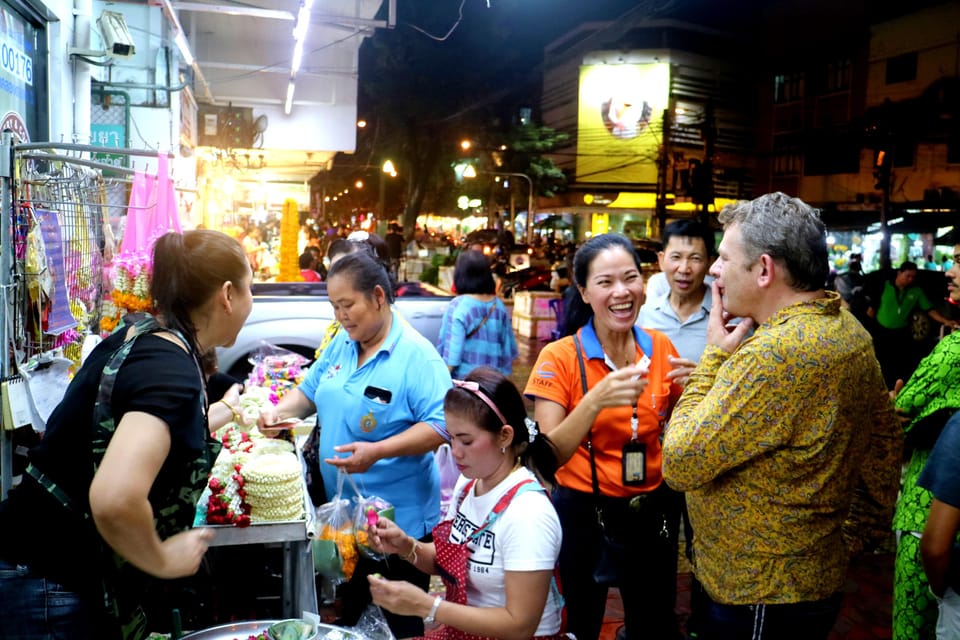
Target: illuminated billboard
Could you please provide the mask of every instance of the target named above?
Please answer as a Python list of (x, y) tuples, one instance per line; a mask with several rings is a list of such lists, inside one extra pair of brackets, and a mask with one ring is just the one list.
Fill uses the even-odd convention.
[(669, 63), (652, 63), (648, 64), (603, 64), (582, 66), (580, 72), (579, 105), (576, 173), (578, 182), (632, 183), (656, 183), (657, 175), (656, 158), (662, 135), (663, 112), (668, 107), (669, 89)]

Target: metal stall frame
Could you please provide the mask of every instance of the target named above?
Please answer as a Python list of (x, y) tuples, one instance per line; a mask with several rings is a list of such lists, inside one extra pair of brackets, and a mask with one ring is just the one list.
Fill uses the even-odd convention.
[[(47, 168), (51, 180), (67, 178), (73, 174), (97, 177), (102, 185), (105, 175), (131, 177), (137, 174), (135, 170), (93, 160), (94, 154), (157, 157), (154, 151), (62, 143), (19, 143), (8, 131), (0, 136), (0, 199), (4, 220), (0, 228), (0, 303), (4, 316), (0, 326), (0, 376), (7, 377), (18, 370), (23, 354), (37, 350), (38, 345), (15, 344), (21, 335), (26, 342), (32, 334), (19, 314), (26, 316), (28, 304), (21, 304), (28, 279), (39, 274), (27, 274), (24, 265), (27, 258), (17, 259), (15, 230), (22, 205), (32, 212), (35, 204), (69, 204), (58, 198), (24, 197), (32, 184), (42, 184), (35, 171), (24, 177), (20, 170), (30, 163)], [(285, 617), (298, 617), (304, 612), (318, 613), (312, 555), (312, 540), (315, 530), (310, 501), (305, 499), (307, 518), (303, 521), (256, 524), (246, 528), (214, 527), (215, 537), (210, 546), (239, 545), (265, 543), (282, 545), (284, 560), (284, 576), (282, 606)], [(13, 485), (14, 431), (0, 419), (0, 498), (5, 498)], [(130, 209), (125, 205), (100, 203), (83, 208), (84, 213), (91, 221), (95, 210), (101, 224), (105, 208)], [(98, 295), (101, 306), (106, 292), (101, 284)], [(90, 323), (91, 334), (100, 323)], [(62, 165), (76, 165), (67, 172)], [(75, 167), (84, 167), (87, 171), (81, 172)], [(58, 211), (58, 220), (66, 216)]]
[[(25, 352), (24, 344), (16, 344), (18, 323), (23, 312), (16, 304), (26, 284), (24, 261), (17, 258), (14, 231), (21, 202), (18, 197), (19, 180), (18, 163), (25, 161), (59, 163), (90, 169), (89, 176), (103, 178), (103, 171), (115, 176), (130, 177), (136, 174), (135, 170), (100, 162), (90, 159), (95, 154), (108, 154), (144, 157), (157, 157), (157, 151), (50, 142), (20, 143), (12, 132), (4, 132), (0, 138), (0, 205), (4, 221), (0, 228), (0, 307), (3, 311), (3, 319), (0, 323), (0, 378), (6, 379), (17, 371), (18, 362), (14, 362), (14, 355)], [(13, 468), (14, 436), (13, 425), (3, 424), (4, 417), (0, 414), (0, 499), (5, 498), (13, 485)], [(112, 207), (126, 209), (126, 205), (111, 205)], [(104, 290), (97, 293), (101, 303)]]

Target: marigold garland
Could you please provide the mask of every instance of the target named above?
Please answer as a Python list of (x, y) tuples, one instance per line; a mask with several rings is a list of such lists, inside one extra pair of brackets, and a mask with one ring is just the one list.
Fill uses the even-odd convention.
[(101, 312), (100, 329), (103, 335), (107, 335), (114, 330), (125, 314), (141, 312), (153, 313), (155, 309), (150, 293), (150, 284), (152, 273), (152, 262), (148, 256), (127, 256), (115, 259), (111, 272), (114, 287), (108, 300), (105, 300)]
[(299, 226), (299, 211), (296, 199), (289, 198), (284, 201), (282, 212), (280, 238), (279, 281), (286, 282), (304, 280), (300, 274), (298, 248)]

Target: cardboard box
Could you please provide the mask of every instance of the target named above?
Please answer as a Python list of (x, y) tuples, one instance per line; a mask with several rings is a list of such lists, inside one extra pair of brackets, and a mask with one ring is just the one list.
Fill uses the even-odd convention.
[(521, 315), (515, 313), (513, 317), (513, 325), (516, 332), (521, 336), (529, 338), (538, 338), (543, 340), (547, 340), (551, 339), (551, 333), (556, 327), (556, 321), (552, 318), (532, 318)]
[(550, 301), (560, 299), (562, 295), (552, 292), (521, 291), (514, 294), (514, 313), (530, 318), (544, 318), (555, 319), (555, 315), (553, 311), (550, 307)]

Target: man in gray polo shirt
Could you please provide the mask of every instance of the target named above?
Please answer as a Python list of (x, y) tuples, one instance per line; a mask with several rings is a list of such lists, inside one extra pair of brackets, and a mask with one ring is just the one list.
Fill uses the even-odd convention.
[(705, 282), (714, 245), (714, 233), (695, 220), (677, 220), (665, 226), (662, 237), (663, 250), (659, 252), (659, 266), (669, 286), (669, 290), (654, 297), (648, 297), (641, 309), (637, 323), (641, 327), (659, 330), (668, 336), (680, 355), (681, 359), (674, 359), (676, 377), (681, 384), (699, 360), (706, 343), (706, 329), (712, 300), (710, 287)]
[[(667, 335), (677, 350), (681, 358), (670, 358), (674, 368), (670, 375), (683, 385), (699, 360), (705, 347), (707, 326), (712, 302), (711, 288), (705, 281), (714, 247), (714, 233), (696, 220), (679, 220), (666, 225), (662, 235), (663, 249), (658, 255), (660, 268), (669, 286), (669, 290), (648, 297), (641, 309), (637, 322), (640, 327), (657, 329)], [(704, 600), (701, 594), (702, 588), (694, 577), (691, 587), (691, 615), (687, 622), (688, 638), (696, 638), (698, 622), (703, 614)], [(693, 534), (684, 504), (683, 517), (687, 557), (691, 559)]]

